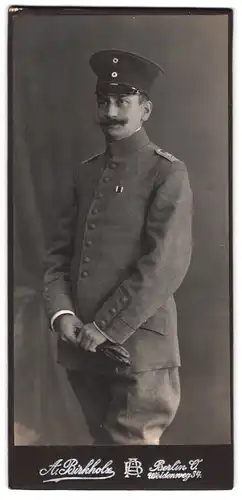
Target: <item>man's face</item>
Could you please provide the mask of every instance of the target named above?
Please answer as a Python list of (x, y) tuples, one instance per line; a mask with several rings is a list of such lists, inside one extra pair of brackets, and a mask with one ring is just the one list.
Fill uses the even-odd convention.
[(97, 95), (97, 107), (99, 123), (104, 134), (109, 138), (113, 140), (118, 140), (132, 135), (137, 129), (141, 127), (142, 123), (148, 119), (151, 113), (152, 105), (150, 101), (146, 100), (141, 100), (139, 95)]

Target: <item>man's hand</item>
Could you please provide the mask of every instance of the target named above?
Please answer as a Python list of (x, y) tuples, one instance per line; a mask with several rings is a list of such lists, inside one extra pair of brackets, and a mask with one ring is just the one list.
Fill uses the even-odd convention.
[(91, 324), (86, 324), (81, 331), (77, 339), (79, 344), (84, 350), (88, 351), (95, 352), (97, 347), (101, 344), (108, 340), (107, 339), (96, 327), (95, 327), (93, 323), (89, 323)]
[(71, 344), (78, 347), (78, 343), (77, 338), (81, 331), (84, 326), (80, 319), (77, 317), (73, 315), (69, 314), (63, 314), (56, 318), (54, 322), (54, 328), (59, 334), (62, 340)]

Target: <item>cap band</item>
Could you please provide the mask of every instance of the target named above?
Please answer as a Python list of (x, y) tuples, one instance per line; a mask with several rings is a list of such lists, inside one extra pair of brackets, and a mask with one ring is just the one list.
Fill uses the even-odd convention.
[(120, 96), (131, 95), (139, 95), (143, 94), (149, 99), (148, 93), (147, 92), (140, 89), (135, 88), (128, 84), (124, 83), (100, 82), (102, 83), (98, 82), (96, 88), (96, 92), (95, 92), (98, 97), (110, 95)]
[(140, 94), (140, 90), (128, 84), (124, 83), (103, 82), (98, 82), (96, 88), (96, 94), (121, 95), (131, 95)]

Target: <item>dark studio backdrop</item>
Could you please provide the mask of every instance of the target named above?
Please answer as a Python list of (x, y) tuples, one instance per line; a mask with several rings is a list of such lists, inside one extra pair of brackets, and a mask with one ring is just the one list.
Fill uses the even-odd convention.
[(57, 208), (62, 199), (73, 168), (80, 161), (102, 150), (104, 146), (103, 136), (95, 123), (95, 78), (88, 64), (89, 58), (94, 51), (105, 48), (116, 48), (136, 52), (161, 64), (165, 70), (165, 79), (156, 83), (153, 94), (154, 109), (146, 129), (152, 141), (186, 162), (194, 197), (193, 239), (194, 243), (192, 262), (184, 282), (176, 295), (180, 344), (182, 361), (181, 376), (182, 398), (177, 416), (163, 438), (163, 444), (217, 444), (230, 443), (229, 283), (228, 214), (228, 15), (216, 15), (152, 15), (150, 10), (145, 16), (130, 10), (126, 14), (98, 15), (94, 12), (84, 15), (51, 14), (45, 9), (45, 16), (37, 10), (24, 11), (13, 16), (12, 49), (13, 78), (13, 157), (14, 253), (14, 307), (15, 317), (14, 340), (14, 415), (17, 444), (81, 444), (89, 442), (88, 431), (78, 404), (69, 390), (63, 369), (55, 363), (55, 335), (49, 332), (41, 297), (43, 252), (51, 237)]

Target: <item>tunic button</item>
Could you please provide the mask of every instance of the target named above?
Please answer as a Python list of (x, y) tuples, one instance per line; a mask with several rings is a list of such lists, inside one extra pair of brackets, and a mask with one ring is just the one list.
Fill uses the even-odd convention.
[(83, 271), (81, 274), (82, 277), (87, 277), (88, 276), (88, 272), (87, 271)]
[(110, 179), (109, 177), (104, 177), (103, 180), (103, 182), (107, 183), (108, 181), (109, 183)]
[(122, 297), (121, 301), (123, 302), (121, 303), (125, 303), (129, 300), (128, 299), (125, 295), (124, 297)]
[(88, 225), (89, 229), (93, 230), (91, 229), (95, 229), (96, 225), (93, 223), (91, 223)]
[(85, 256), (83, 260), (84, 260), (85, 263), (89, 263), (90, 262), (90, 258), (86, 256)]
[(92, 244), (92, 241), (90, 240), (89, 239), (86, 243), (86, 244), (89, 248)]
[(116, 314), (116, 312), (117, 312), (115, 308), (111, 308), (110, 311), (112, 314)]
[(102, 329), (106, 327), (106, 321), (102, 320), (100, 322), (99, 320), (98, 326)]
[(94, 208), (92, 211), (92, 215), (93, 213), (94, 215), (98, 213), (98, 208)]
[(101, 199), (103, 197), (103, 193), (99, 192), (100, 193), (97, 193), (96, 197), (97, 199)]
[(112, 169), (115, 169), (117, 166), (117, 164), (113, 163), (112, 163), (108, 166)]

